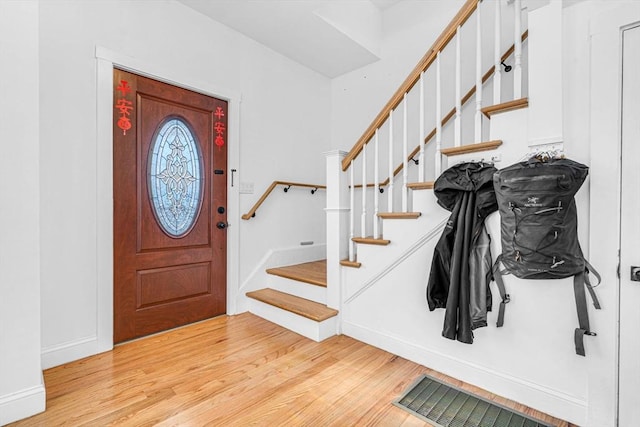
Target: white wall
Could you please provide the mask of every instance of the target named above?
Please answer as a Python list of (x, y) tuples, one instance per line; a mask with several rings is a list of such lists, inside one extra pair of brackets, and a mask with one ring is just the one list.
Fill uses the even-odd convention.
[(44, 410), (45, 394), (40, 361), (40, 250), (39, 221), (40, 217), (38, 180), (40, 156), (38, 126), (39, 111), (38, 98), (38, 4), (34, 2), (0, 2), (0, 59), (3, 65), (0, 70), (0, 141), (2, 141), (3, 165), (0, 169), (0, 192), (2, 199), (0, 210), (0, 222), (4, 225), (0, 234), (0, 425), (31, 415)]
[(406, 0), (386, 10), (383, 16), (383, 30), (381, 46), (381, 60), (332, 80), (331, 117), (332, 128), (331, 139), (332, 148), (346, 150), (350, 150), (375, 117), (457, 12), (463, 3), (462, 0), (434, 2)]
[[(97, 298), (99, 294), (97, 271), (97, 229), (106, 225), (97, 223), (96, 204), (101, 195), (96, 193), (97, 180), (96, 161), (101, 159), (97, 145), (96, 66), (96, 45), (130, 58), (135, 62), (152, 64), (169, 75), (185, 76), (191, 81), (199, 81), (240, 94), (239, 163), (228, 167), (237, 169), (235, 192), (239, 181), (254, 183), (256, 194), (240, 195), (240, 213), (245, 213), (274, 179), (324, 183), (323, 153), (329, 146), (329, 123), (330, 93), (328, 80), (221, 25), (179, 3), (171, 1), (70, 1), (40, 2), (40, 62), (41, 154), (40, 177), (42, 304), (42, 347), (48, 363), (60, 363), (95, 351)], [(230, 244), (229, 253), (239, 253), (239, 281), (231, 285), (237, 287), (266, 253), (273, 248), (290, 247), (306, 240), (324, 242), (323, 193), (312, 196), (307, 192), (290, 191), (286, 196), (278, 193), (259, 210), (257, 217), (247, 222), (236, 218), (229, 218), (232, 227), (240, 227), (240, 240)]]

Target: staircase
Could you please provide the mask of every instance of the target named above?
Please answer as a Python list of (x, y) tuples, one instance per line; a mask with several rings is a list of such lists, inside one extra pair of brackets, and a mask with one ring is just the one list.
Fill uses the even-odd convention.
[(257, 315), (316, 341), (321, 341), (336, 334), (338, 325), (337, 320), (338, 311), (326, 306), (326, 260), (320, 260), (288, 266), (267, 269), (266, 273), (270, 275), (270, 287), (245, 293), (247, 297), (251, 299), (249, 307), (250, 311)]
[[(337, 150), (326, 155), (327, 195), (326, 287), (321, 295), (302, 294), (299, 276), (271, 287), (288, 295), (262, 290), (246, 296), (272, 301), (270, 306), (253, 299), (251, 311), (318, 341), (336, 333), (342, 333), (438, 371), (573, 422), (583, 425), (586, 405), (581, 394), (584, 365), (575, 362), (573, 348), (564, 348), (567, 330), (572, 333), (575, 321), (558, 297), (559, 282), (530, 284), (523, 280), (513, 284), (519, 298), (512, 298), (504, 328), (493, 327), (497, 310), (489, 314), (490, 326), (476, 331), (477, 339), (469, 346), (441, 338), (444, 310), (428, 311), (425, 294), (433, 251), (450, 213), (439, 206), (432, 187), (440, 172), (459, 162), (474, 161), (492, 162), (500, 169), (541, 151), (562, 149), (562, 91), (539, 90), (542, 86), (561, 87), (561, 72), (549, 58), (561, 57), (562, 2), (531, 3), (521, 18), (521, 1), (468, 1), (348, 153)], [(483, 56), (488, 47), (478, 47), (471, 55), (458, 47), (462, 27), (471, 24), (476, 40), (488, 38), (479, 28), (482, 16), (500, 17), (500, 9), (514, 19), (502, 34), (509, 33), (511, 38), (499, 44), (490, 60)], [(291, 296), (297, 297), (291, 305), (313, 302), (329, 317), (313, 320), (299, 315), (294, 307), (280, 309)], [(494, 256), (501, 252), (499, 218), (496, 212), (486, 219)], [(461, 57), (465, 57), (467, 66), (460, 72), (475, 75), (475, 85), (464, 94), (458, 73)], [(455, 67), (440, 71), (440, 56), (455, 51)], [(441, 97), (439, 86), (455, 83), (455, 99)], [(425, 99), (423, 87), (436, 83), (435, 99)], [(502, 68), (504, 60), (514, 66), (509, 75)], [(324, 329), (318, 325), (327, 321), (336, 322)], [(477, 61), (474, 68), (467, 65), (474, 55)], [(540, 306), (553, 315), (540, 316)], [(502, 40), (497, 25), (494, 40)], [(302, 323), (315, 325), (302, 332)], [(553, 343), (541, 351), (540, 342)], [(431, 122), (423, 122), (421, 118), (431, 116)], [(499, 303), (494, 294), (494, 308)]]

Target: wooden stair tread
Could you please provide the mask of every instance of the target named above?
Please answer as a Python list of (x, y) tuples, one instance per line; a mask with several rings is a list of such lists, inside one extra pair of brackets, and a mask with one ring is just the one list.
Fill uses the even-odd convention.
[(376, 239), (372, 237), (355, 237), (351, 239), (353, 242), (365, 244), (382, 245), (386, 245), (390, 244), (390, 240), (388, 240), (380, 238)]
[(289, 266), (270, 268), (266, 270), (267, 273), (278, 276), (318, 286), (326, 287), (327, 285), (326, 260), (317, 260), (319, 261), (308, 262)]
[(348, 267), (356, 268), (360, 268), (361, 267), (361, 263), (356, 261), (350, 261), (347, 259), (340, 261), (340, 265)]
[(452, 156), (482, 151), (493, 150), (498, 148), (502, 144), (502, 140), (493, 140), (495, 141), (490, 141), (459, 146), (457, 147), (446, 148), (441, 150), (441, 154), (448, 156)]
[(429, 181), (427, 182), (423, 182), (409, 183), (408, 182), (407, 187), (413, 190), (433, 189), (434, 187), (434, 181)]
[(385, 219), (416, 219), (420, 217), (422, 213), (418, 212), (393, 212), (389, 213), (378, 213), (378, 217)]
[(329, 308), (325, 305), (306, 299), (268, 288), (257, 290), (258, 291), (247, 292), (246, 296), (265, 303), (282, 309), (299, 315), (314, 321), (321, 322), (337, 315), (339, 311)]
[(481, 110), (484, 115), (489, 118), (494, 114), (505, 112), (528, 107), (528, 98), (524, 97), (526, 98), (522, 98), (494, 105), (482, 108)]

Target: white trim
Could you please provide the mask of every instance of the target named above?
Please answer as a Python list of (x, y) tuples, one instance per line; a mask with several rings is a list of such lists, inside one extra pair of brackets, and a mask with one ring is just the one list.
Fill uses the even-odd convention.
[(356, 291), (344, 299), (344, 304), (349, 304), (393, 270), (432, 239), (441, 235), (443, 230), (449, 219), (449, 217), (447, 217), (439, 223), (428, 232), (420, 238), (389, 264), (383, 268), (380, 272), (367, 281)]
[[(240, 146), (240, 110), (241, 96), (239, 92), (194, 79), (180, 72), (172, 73), (154, 63), (125, 55), (97, 45), (95, 51), (97, 66), (96, 144), (97, 196), (97, 246), (96, 250), (97, 262), (97, 324), (96, 345), (89, 345), (84, 339), (48, 350), (47, 355), (48, 360), (68, 362), (67, 357), (83, 357), (111, 349), (113, 345), (113, 219), (113, 176), (112, 153), (113, 142), (112, 127), (112, 91), (113, 67), (115, 66), (174, 85), (229, 101), (228, 113), (230, 122), (228, 137), (229, 143), (227, 168), (239, 170), (234, 180), (240, 182), (239, 154)], [(231, 174), (228, 172), (227, 216), (230, 226), (227, 230), (227, 314), (235, 314), (237, 310), (237, 301), (239, 269), (239, 233), (240, 215), (238, 186), (230, 187)], [(82, 350), (78, 351), (70, 351), (74, 345)]]
[(563, 135), (557, 135), (555, 136), (546, 137), (542, 138), (532, 139), (528, 141), (528, 146), (531, 147), (544, 145), (561, 144), (564, 142)]
[(98, 341), (98, 337), (95, 335), (93, 336), (81, 338), (60, 344), (48, 347), (42, 349), (41, 358), (42, 369), (48, 369), (52, 367), (61, 365), (70, 361), (81, 359), (89, 355), (97, 354), (111, 349), (111, 347), (106, 348)]
[[(590, 124), (590, 144), (591, 156), (589, 188), (590, 192), (589, 257), (601, 274), (604, 286), (597, 290), (603, 307), (592, 319), (592, 327), (598, 334), (592, 345), (594, 351), (588, 353), (588, 405), (587, 426), (618, 425), (618, 341), (620, 308), (619, 283), (616, 273), (618, 262), (621, 202), (620, 197), (621, 125), (621, 30), (631, 23), (640, 21), (640, 2), (619, 2), (613, 10), (602, 13), (594, 9), (590, 27), (590, 117), (585, 117), (585, 122)], [(606, 227), (601, 221), (606, 217)]]
[(539, 384), (534, 383), (479, 365), (468, 362), (415, 344), (393, 334), (384, 333), (347, 321), (342, 321), (343, 334), (407, 359), (470, 384), (476, 385), (498, 395), (509, 395), (526, 396), (526, 402), (520, 402), (551, 415), (561, 416), (571, 422), (584, 426), (587, 409), (587, 403), (577, 397), (562, 393)]
[(34, 415), (43, 412), (46, 406), (46, 393), (43, 378), (41, 374), (40, 384), (36, 386), (31, 387), (12, 393), (0, 397), (0, 425), (8, 424)]

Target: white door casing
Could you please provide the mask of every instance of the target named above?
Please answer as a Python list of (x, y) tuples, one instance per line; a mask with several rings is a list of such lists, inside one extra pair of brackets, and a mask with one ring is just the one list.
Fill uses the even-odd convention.
[(631, 271), (634, 265), (640, 268), (640, 252), (639, 248), (640, 236), (640, 168), (638, 164), (640, 157), (640, 25), (622, 30), (622, 83), (621, 116), (621, 147), (622, 153), (621, 178), (620, 285), (619, 392), (619, 426), (630, 426), (640, 424), (640, 394), (637, 389), (640, 382), (640, 272), (637, 276), (637, 281), (631, 281)]
[(603, 308), (592, 319), (592, 328), (599, 334), (591, 343), (586, 374), (588, 378), (586, 427), (625, 425), (618, 422), (619, 358), (620, 280), (616, 273), (618, 269), (621, 231), (621, 149), (622, 35), (624, 30), (640, 23), (640, 1), (620, 1), (616, 2), (590, 2), (584, 4), (590, 9), (589, 36), (589, 115), (580, 119), (589, 125), (590, 172), (589, 187), (589, 245), (588, 258), (602, 275), (602, 285), (596, 290)]

